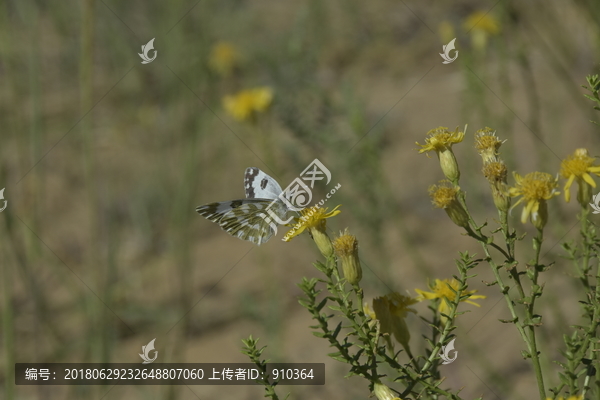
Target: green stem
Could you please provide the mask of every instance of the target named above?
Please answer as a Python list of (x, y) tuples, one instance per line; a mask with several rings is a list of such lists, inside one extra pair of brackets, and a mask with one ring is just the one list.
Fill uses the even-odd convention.
[[(514, 247), (508, 245), (511, 241), (508, 223), (506, 216), (501, 215), (501, 228), (507, 240), (508, 247), (506, 251), (493, 243), (491, 239), (482, 233), (483, 226), (478, 226), (472, 218), (467, 206), (464, 193), (461, 192), (459, 199), (466, 211), (473, 229), (469, 228), (466, 229), (468, 235), (479, 241), (484, 250), (488, 263), (492, 269), (497, 283), (498, 284), (505, 299), (514, 323), (527, 347), (533, 363), (535, 373), (541, 400), (546, 400), (544, 382), (537, 346), (535, 332), (535, 326), (533, 322), (535, 300), (541, 293), (540, 288), (537, 283), (539, 272), (539, 257), (543, 235), (542, 231), (538, 229), (538, 235), (534, 240), (534, 248), (536, 253), (532, 278), (532, 287), (531, 300), (526, 308), (526, 323), (524, 324), (520, 321), (509, 292), (510, 287), (504, 284), (499, 272), (499, 268), (493, 260), (489, 251), (490, 246), (501, 252), (506, 257), (506, 263), (513, 266), (508, 270), (514, 280), (522, 300), (526, 298), (520, 279), (519, 273), (516, 269), (514, 255)], [(524, 330), (527, 325), (529, 334)]]
[[(586, 376), (584, 380), (584, 383), (581, 395), (584, 399), (587, 391), (589, 387), (589, 382), (592, 376), (588, 373), (586, 373)], [(593, 341), (590, 346), (589, 356), (590, 360), (594, 360), (595, 354), (595, 344)]]
[(508, 269), (509, 274), (514, 281), (517, 287), (521, 300), (525, 299), (525, 292), (522, 284), (520, 278), (520, 273), (517, 268), (517, 264), (515, 261), (515, 238), (511, 235), (510, 231), (510, 227), (508, 221), (508, 214), (503, 211), (499, 211), (500, 220), (501, 224), (501, 230), (504, 236), (505, 241), (507, 245), (507, 250), (509, 257), (506, 261), (512, 264)]
[(530, 354), (532, 358), (541, 400), (545, 400), (546, 398), (543, 375), (540, 362), (539, 354), (537, 347), (535, 329), (535, 325), (533, 321), (534, 315), (534, 308), (537, 297), (541, 295), (541, 291), (538, 285), (539, 269), (540, 271), (539, 261), (539, 257), (543, 240), (543, 230), (539, 229), (537, 237), (533, 239), (533, 243), (535, 251), (534, 270), (533, 269), (532, 285), (531, 300), (529, 305), (527, 308), (527, 323), (529, 330), (529, 335), (531, 347), (531, 351)]
[(592, 255), (593, 241), (593, 237), (589, 231), (589, 227), (590, 227), (588, 218), (589, 214), (589, 210), (588, 207), (582, 207), (581, 215), (580, 219), (582, 224), (581, 231), (581, 235), (583, 238), (583, 259), (581, 267), (578, 262), (575, 263), (581, 275), (580, 279), (586, 290), (588, 293), (590, 290), (589, 274), (590, 268), (590, 259)]
[[(425, 363), (418, 373), (417, 378), (401, 395), (401, 398), (405, 398), (411, 392), (414, 385), (418, 382), (424, 383), (423, 377), (430, 372), (429, 369), (434, 365), (434, 361), (438, 355), (441, 349), (452, 330), (454, 329), (453, 324), (456, 314), (459, 305), (462, 297), (462, 293), (466, 292), (467, 286), (466, 282), (467, 278), (466, 271), (461, 269), (460, 273), (461, 273), (460, 287), (458, 289), (454, 300), (451, 304), (450, 310), (439, 339), (434, 347)], [(458, 395), (441, 393), (435, 390), (434, 393), (446, 395), (451, 399), (459, 399)], [(435, 384), (430, 384), (431, 386), (437, 388)], [(445, 301), (443, 298), (439, 301)]]
[(416, 370), (418, 371), (420, 368), (418, 364), (417, 360), (412, 353), (411, 348), (410, 350), (410, 345), (407, 344), (407, 345), (402, 344), (403, 347), (410, 361), (415, 369)]
[[(470, 236), (479, 241), (483, 249), (486, 256), (486, 260), (490, 266), (495, 277), (497, 283), (505, 299), (513, 321), (518, 330), (530, 353), (531, 353), (532, 348), (522, 323), (519, 318), (514, 305), (514, 301), (509, 294), (510, 287), (505, 284), (499, 272), (500, 267), (494, 261), (490, 253), (487, 240), (482, 240), (482, 238), (488, 238), (480, 232), (482, 228), (477, 226), (473, 221), (472, 223), (475, 227), (476, 233), (469, 229), (467, 232)], [(522, 299), (525, 297), (524, 291), (522, 287), (516, 267), (510, 268), (510, 270), (515, 272), (515, 281), (518, 282), (517, 286)], [(506, 260), (507, 263), (515, 264), (514, 258), (507, 254), (509, 256)], [(508, 232), (508, 224), (506, 221), (506, 232)], [(471, 219), (470, 214), (467, 210), (470, 219)], [(463, 204), (466, 208), (466, 204)]]

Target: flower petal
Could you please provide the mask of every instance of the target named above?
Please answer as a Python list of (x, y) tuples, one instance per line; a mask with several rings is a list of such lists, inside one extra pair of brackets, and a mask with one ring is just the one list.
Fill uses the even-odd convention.
[(415, 290), (419, 295), (420, 296), (416, 299), (419, 301), (421, 301), (427, 299), (435, 299), (439, 297), (439, 295), (433, 292), (429, 292), (423, 291), (419, 289), (415, 289)]
[(566, 183), (564, 188), (565, 192), (565, 198), (566, 202), (569, 202), (570, 200), (570, 193), (569, 191), (572, 184), (574, 182), (575, 176), (574, 174), (571, 174), (568, 179), (567, 183)]
[(594, 188), (597, 186), (592, 178), (588, 173), (584, 173), (582, 176), (585, 181), (586, 182), (591, 186)]

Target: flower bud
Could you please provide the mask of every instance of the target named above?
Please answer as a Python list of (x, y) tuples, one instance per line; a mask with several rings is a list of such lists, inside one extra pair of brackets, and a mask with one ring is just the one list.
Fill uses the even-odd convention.
[(592, 202), (593, 193), (592, 192), (592, 186), (584, 180), (580, 180), (578, 187), (577, 199), (581, 206), (585, 208), (589, 206), (587, 205)]
[(310, 228), (310, 233), (314, 241), (322, 255), (326, 258), (331, 257), (334, 253), (334, 251), (331, 240), (327, 234), (323, 229), (314, 228)]
[(460, 172), (458, 164), (455, 156), (451, 148), (447, 148), (439, 152), (438, 153), (441, 168), (446, 178), (457, 185), (460, 177)]
[(511, 204), (511, 198), (508, 192), (508, 188), (506, 184), (502, 184), (497, 186), (493, 185), (491, 187), (493, 200), (495, 205), (498, 210), (506, 214), (510, 208)]
[(434, 206), (444, 209), (449, 217), (456, 225), (467, 229), (469, 226), (469, 217), (465, 209), (458, 199), (458, 195), (460, 191), (460, 187), (453, 187), (446, 181), (441, 181), (440, 185), (432, 185), (429, 190), (429, 193), (432, 199)]
[(502, 160), (494, 156), (490, 158), (484, 165), (482, 172), (490, 184), (494, 203), (497, 209), (505, 213), (509, 210), (511, 203), (511, 198), (508, 192), (507, 179), (507, 168)]
[(391, 389), (379, 381), (378, 381), (374, 383), (374, 392), (378, 400), (402, 400), (398, 397), (397, 397)]
[(547, 202), (545, 200), (541, 200), (537, 211), (532, 213), (531, 219), (534, 226), (539, 230), (543, 230), (547, 222), (548, 218)]
[[(592, 185), (589, 184), (586, 179), (578, 179), (578, 192), (577, 199), (581, 206), (585, 208), (591, 203), (593, 194), (592, 191)], [(587, 163), (587, 169), (592, 168), (594, 158), (590, 157), (587, 149), (583, 148), (577, 148), (574, 153), (574, 159), (581, 160), (581, 164)]]
[(467, 213), (463, 206), (458, 201), (454, 201), (451, 205), (444, 209), (450, 218), (457, 226), (462, 227), (466, 229), (469, 227), (469, 218)]
[(377, 323), (377, 319), (375, 313), (371, 307), (370, 307), (368, 302), (364, 302), (363, 307), (363, 311), (366, 316), (370, 319), (368, 323), (369, 327), (371, 328)]
[(334, 240), (333, 245), (336, 255), (340, 258), (343, 274), (346, 279), (350, 284), (355, 285), (359, 283), (362, 278), (362, 270), (358, 254), (358, 242), (355, 236), (349, 234), (347, 228), (344, 233), (340, 232), (340, 236)]
[(478, 130), (475, 135), (475, 147), (479, 153), (483, 160), (484, 164), (492, 162), (497, 161), (498, 151), (500, 147), (506, 140), (502, 141), (496, 135), (496, 131), (488, 127)]

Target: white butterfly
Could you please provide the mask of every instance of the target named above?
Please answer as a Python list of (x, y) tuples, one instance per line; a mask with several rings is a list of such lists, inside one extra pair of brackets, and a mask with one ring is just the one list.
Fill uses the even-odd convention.
[(275, 179), (255, 167), (246, 168), (244, 179), (244, 184), (246, 199), (219, 202), (203, 205), (196, 208), (198, 213), (208, 219), (219, 224), (221, 228), (233, 236), (249, 241), (258, 245), (265, 243), (277, 232), (276, 224), (268, 215), (268, 210), (273, 212), (280, 221), (286, 218), (289, 209), (279, 196), (284, 192)]

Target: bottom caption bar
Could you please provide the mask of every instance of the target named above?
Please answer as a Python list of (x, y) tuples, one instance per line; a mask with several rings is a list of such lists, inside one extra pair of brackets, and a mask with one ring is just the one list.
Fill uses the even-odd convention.
[(276, 382), (280, 385), (325, 385), (325, 363), (270, 363), (266, 365), (264, 370), (251, 363), (158, 363), (143, 365), (136, 363), (112, 363), (108, 364), (94, 363), (15, 363), (15, 385), (161, 385), (255, 385), (267, 379), (272, 384)]

